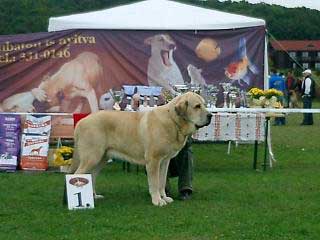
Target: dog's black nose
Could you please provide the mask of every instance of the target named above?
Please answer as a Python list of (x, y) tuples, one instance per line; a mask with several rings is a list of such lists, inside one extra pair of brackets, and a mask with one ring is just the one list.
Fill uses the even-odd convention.
[(210, 113), (208, 114), (207, 115), (207, 119), (210, 120), (211, 120), (212, 116), (212, 114)]

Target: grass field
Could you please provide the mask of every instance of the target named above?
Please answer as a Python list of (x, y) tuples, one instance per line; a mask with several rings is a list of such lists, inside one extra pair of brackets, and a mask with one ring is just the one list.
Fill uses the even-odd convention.
[[(165, 207), (160, 208), (152, 206), (147, 187), (147, 180), (143, 171), (126, 173), (122, 171), (122, 163), (113, 163), (107, 166), (98, 179), (98, 190), (107, 197), (96, 202), (96, 207), (92, 210), (69, 211), (62, 203), (64, 174), (51, 172), (31, 173), (19, 172), (11, 174), (0, 173), (0, 239), (16, 240), (33, 239), (184, 239), (230, 239), (234, 240), (263, 239), (290, 239), (294, 240), (319, 239), (320, 233), (320, 153), (320, 114), (315, 115), (315, 126), (299, 126), (302, 114), (293, 114), (288, 117), (286, 126), (272, 126), (273, 148), (277, 161), (273, 169), (269, 169), (265, 172), (252, 170), (253, 145), (240, 145), (236, 148), (232, 147), (231, 154), (227, 155), (227, 144), (193, 144), (195, 162), (194, 183), (195, 191), (192, 200), (184, 202), (177, 200)], [(263, 144), (259, 144), (259, 169), (263, 158)], [(176, 186), (176, 180), (171, 181), (173, 191)]]

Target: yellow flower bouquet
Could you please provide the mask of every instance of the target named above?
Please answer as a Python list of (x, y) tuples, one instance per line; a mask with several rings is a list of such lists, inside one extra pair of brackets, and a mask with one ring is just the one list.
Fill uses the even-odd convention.
[(70, 165), (72, 160), (73, 152), (73, 148), (66, 146), (62, 146), (58, 148), (57, 148), (54, 154), (54, 158), (53, 162), (54, 166), (61, 166)]
[(250, 107), (254, 107), (273, 108), (281, 108), (282, 106), (279, 100), (279, 97), (283, 96), (283, 93), (281, 91), (274, 89), (263, 90), (258, 88), (253, 88), (249, 90), (248, 94), (249, 98), (248, 102)]
[(251, 88), (248, 93), (251, 97), (252, 98), (258, 99), (262, 96), (264, 96), (264, 90), (257, 88)]
[(273, 97), (273, 96), (279, 98), (277, 97), (283, 96), (283, 93), (280, 91), (276, 89), (272, 88), (264, 91), (264, 96), (269, 99)]

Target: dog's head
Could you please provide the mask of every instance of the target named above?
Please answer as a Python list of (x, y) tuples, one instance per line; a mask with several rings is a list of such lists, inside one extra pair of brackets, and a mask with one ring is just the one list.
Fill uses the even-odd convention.
[(209, 125), (212, 117), (212, 114), (206, 110), (205, 103), (204, 99), (199, 95), (195, 93), (191, 92), (187, 92), (173, 100), (174, 110), (178, 118), (187, 124), (192, 128), (192, 132), (202, 127)]
[(164, 65), (168, 67), (172, 65), (171, 59), (172, 57), (172, 53), (176, 48), (176, 44), (171, 37), (167, 34), (158, 34), (151, 37), (145, 38), (144, 43), (151, 46), (152, 56), (157, 57), (159, 54), (159, 58), (161, 56), (162, 61)]

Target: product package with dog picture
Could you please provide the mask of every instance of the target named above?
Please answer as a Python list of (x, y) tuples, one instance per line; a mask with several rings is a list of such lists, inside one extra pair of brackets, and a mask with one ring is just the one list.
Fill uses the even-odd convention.
[(22, 141), (21, 139), (22, 144), (21, 157), (20, 166), (22, 170), (47, 170), (48, 168), (48, 158), (49, 140), (49, 136), (31, 135), (22, 134)]
[(17, 170), (18, 161), (20, 150), (20, 145), (21, 121), (20, 116), (16, 115), (5, 114), (1, 114), (0, 117), (0, 171), (5, 171), (9, 172)]
[(27, 115), (27, 116), (24, 123), (23, 133), (26, 134), (46, 135), (49, 135), (51, 130), (51, 116), (37, 116)]
[(49, 139), (51, 128), (51, 116), (36, 116), (28, 115), (25, 120), (23, 132), (21, 142), (21, 155), (20, 168), (23, 170), (48, 170), (48, 159)]

